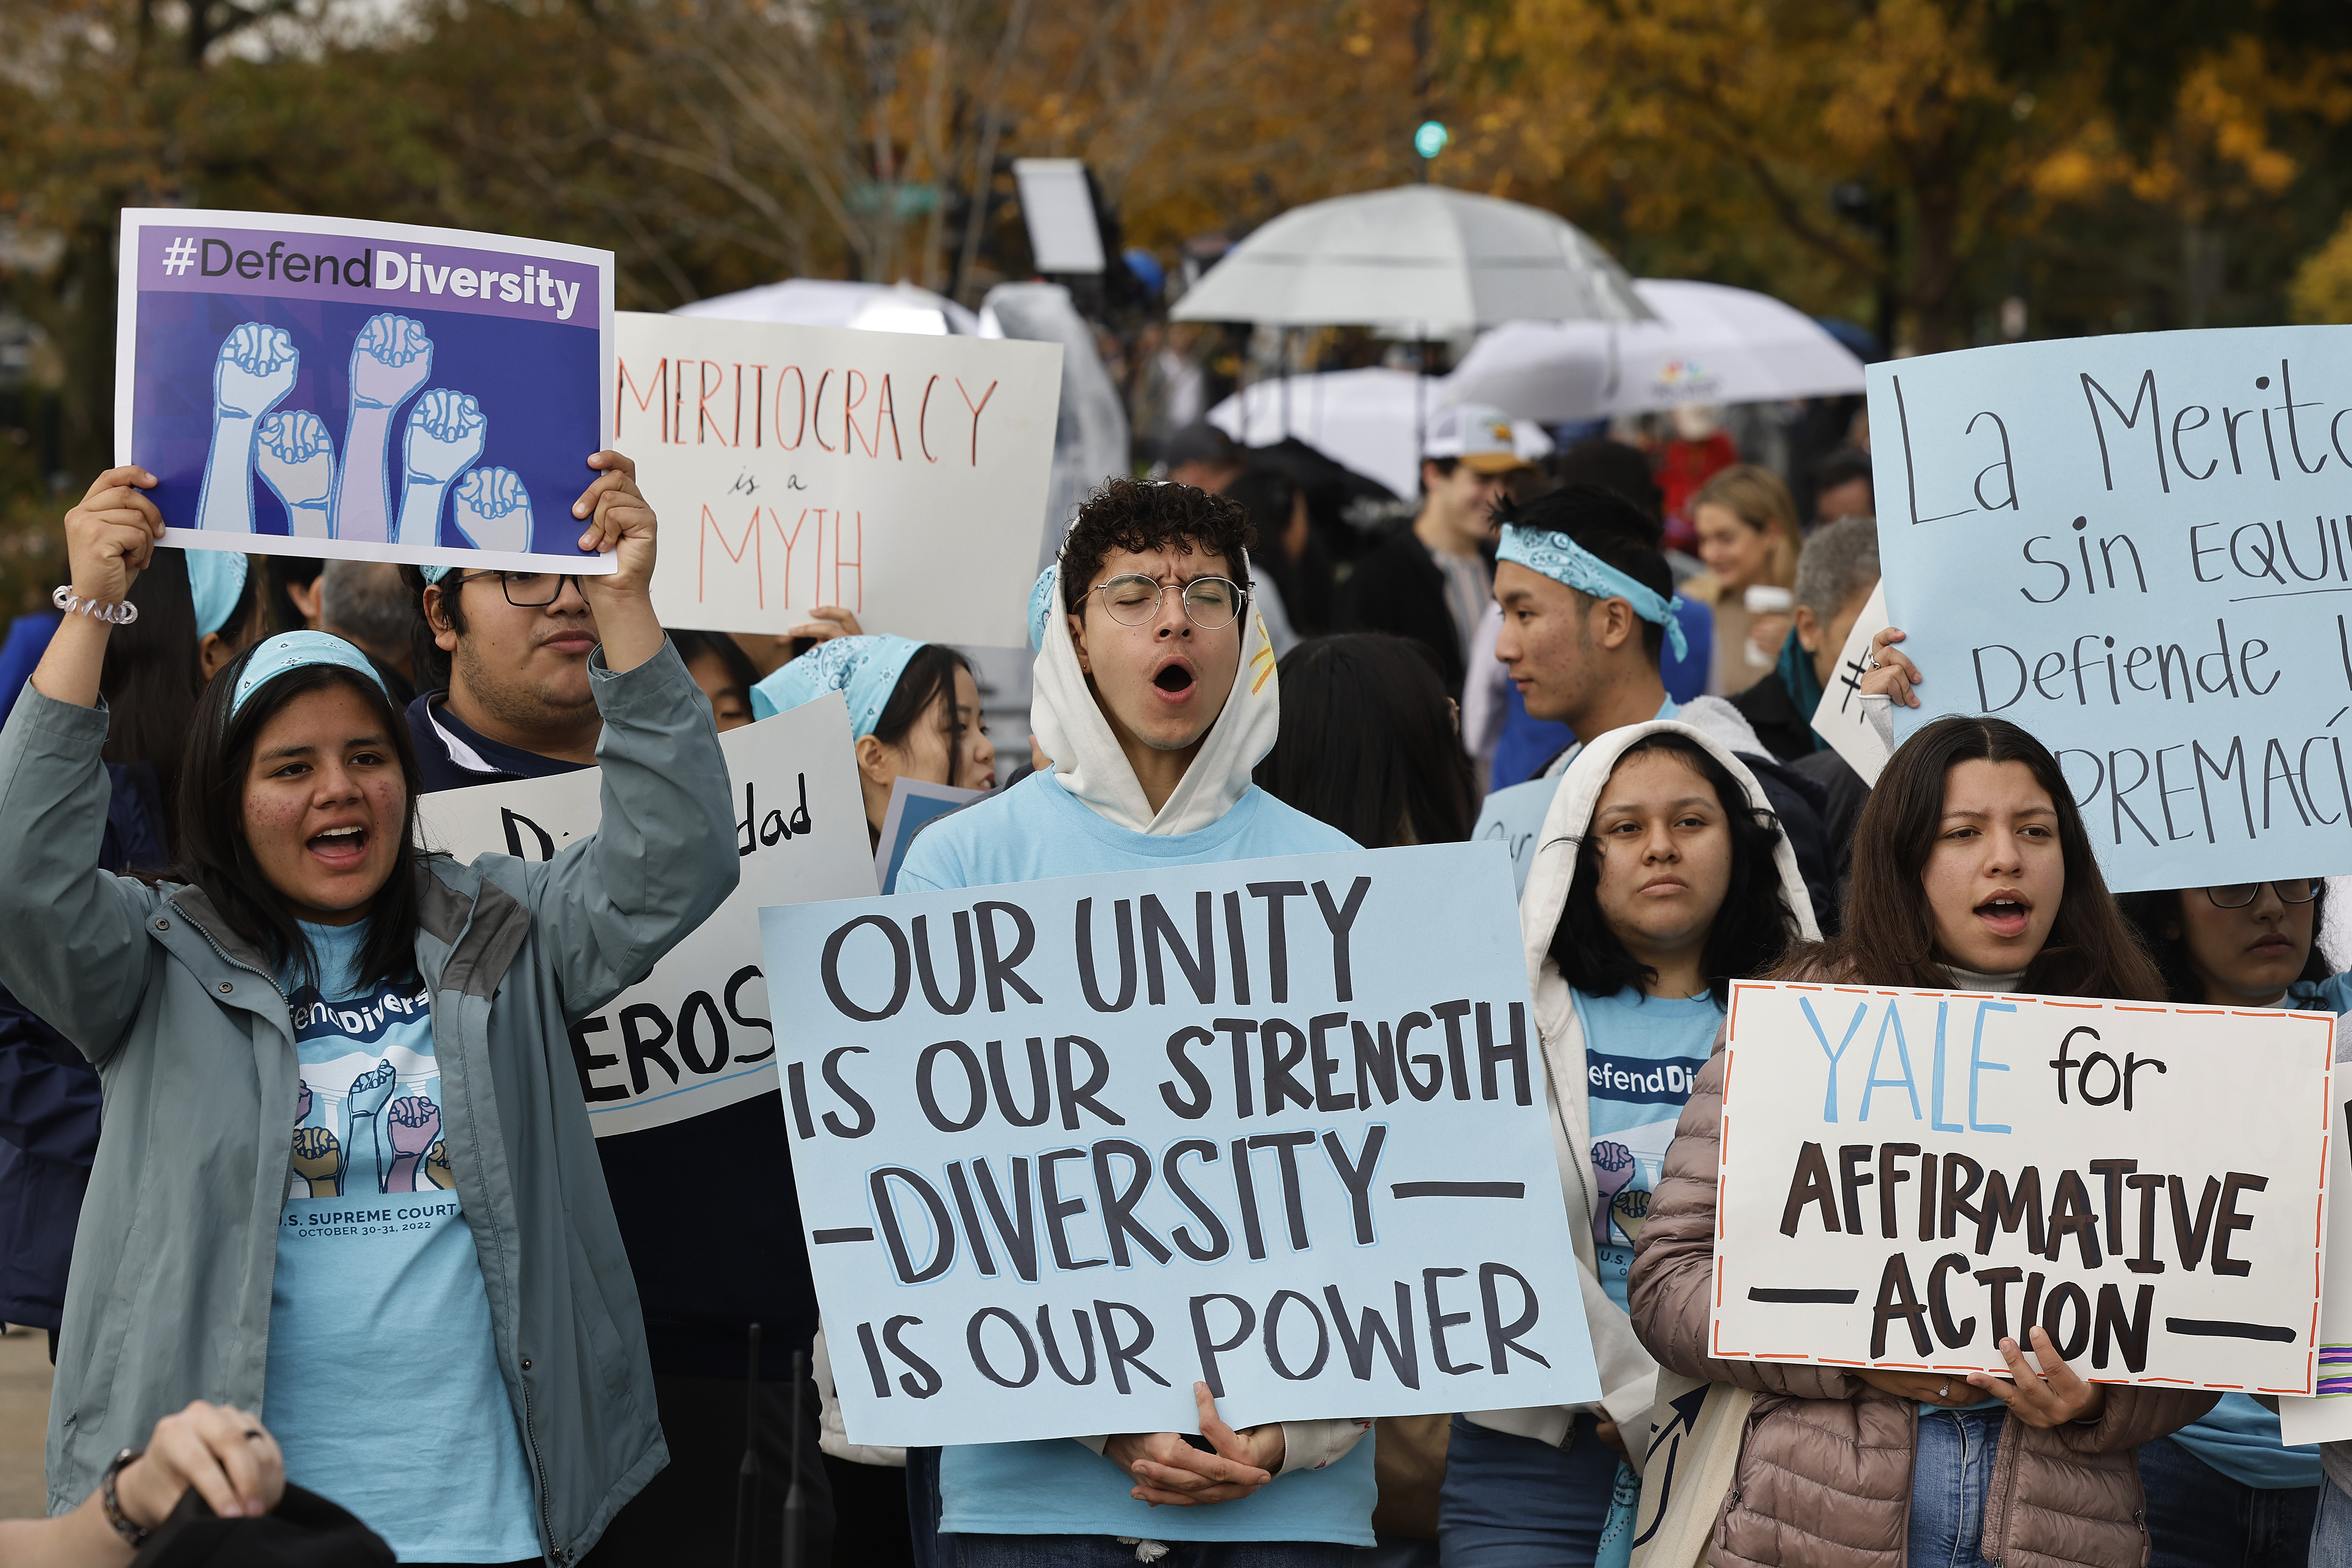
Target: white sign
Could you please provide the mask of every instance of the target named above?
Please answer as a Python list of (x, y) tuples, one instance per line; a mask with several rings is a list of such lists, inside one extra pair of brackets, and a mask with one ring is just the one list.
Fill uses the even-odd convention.
[(1868, 720), (1859, 687), (1862, 678), (1869, 671), (1873, 640), (1888, 624), (1883, 579), (1871, 595), (1841, 650), (1832, 678), (1812, 718), (1812, 727), (1873, 788), (1890, 753), (1884, 740)]
[(1733, 984), (1726, 1049), (1717, 1293), (1709, 1352), (1724, 1359), (1780, 1360), (1952, 1373), (2006, 1370), (1997, 1342), (2041, 1325), (2067, 1362), (2092, 1381), (2308, 1394), (2315, 1370), (2334, 1015), (1906, 989), (1741, 981)]
[[(594, 1131), (602, 1138), (671, 1123), (776, 1091), (774, 1015), (762, 971), (758, 911), (761, 906), (872, 895), (873, 869), (845, 706), (837, 693), (721, 736), (738, 819), (740, 880), (734, 893), (696, 931), (664, 957), (647, 978), (570, 1027), (572, 1054)], [(559, 776), (435, 793), (418, 802), (425, 841), (463, 859), (490, 852), (545, 862), (598, 829), (602, 770), (592, 768)]]
[(665, 624), (733, 631), (781, 632), (807, 620), (810, 608), (838, 604), (856, 613), (866, 629), (952, 644), (1025, 647), (1026, 610), (1053, 454), (1060, 390), (1061, 345), (621, 312), (611, 443), (636, 459), (639, 484), (666, 521), (654, 600)]
[[(2352, 1439), (2352, 1205), (2338, 1204), (2329, 1213), (2323, 1289), (2325, 1304), (2319, 1326), (2316, 1376), (2312, 1398), (2284, 1397), (2280, 1402), (2283, 1441), (2290, 1446)], [(2333, 1106), (2332, 1169), (2351, 1169), (2352, 1152), (2347, 1152), (2345, 1104)]]

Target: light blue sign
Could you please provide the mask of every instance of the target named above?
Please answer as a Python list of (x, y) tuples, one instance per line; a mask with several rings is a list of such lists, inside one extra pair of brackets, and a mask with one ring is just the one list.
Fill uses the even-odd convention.
[(1899, 734), (1943, 713), (1993, 714), (2024, 725), (2058, 753), (2112, 885), (2120, 891), (2352, 871), (2352, 572), (2346, 514), (2352, 486), (2352, 328), (2315, 326), (2124, 335), (1989, 347), (1870, 366), (1867, 378), (1887, 608), (1924, 675), (1920, 710), (1895, 710)]
[(1489, 846), (1447, 845), (1253, 861), (762, 910), (793, 1158), (835, 1377), (852, 1441), (914, 1445), (1197, 1428), (1192, 1383), (1206, 1381), (1232, 1424), (1553, 1405), (1599, 1397), (1561, 1193), (1507, 860)]

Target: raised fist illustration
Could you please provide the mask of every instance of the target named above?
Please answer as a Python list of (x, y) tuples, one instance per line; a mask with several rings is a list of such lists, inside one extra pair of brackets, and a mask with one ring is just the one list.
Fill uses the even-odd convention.
[(423, 1164), (425, 1175), (435, 1187), (444, 1190), (454, 1190), (455, 1184), (450, 1163), (444, 1141), (436, 1139), (425, 1154)]
[(294, 1133), (292, 1160), (296, 1173), (308, 1181), (311, 1198), (338, 1196), (341, 1161), (340, 1142), (331, 1130), (315, 1127), (300, 1127)]
[(484, 447), (487, 420), (473, 396), (447, 389), (436, 389), (423, 395), (409, 412), (404, 464), (410, 481), (446, 486), (478, 458)]
[(394, 408), (415, 393), (430, 375), (433, 346), (419, 321), (387, 312), (376, 315), (363, 326), (354, 340), (351, 363), (352, 400), (354, 407)]
[(289, 534), (327, 538), (336, 469), (331, 437), (322, 420), (306, 409), (270, 414), (259, 424), (257, 462), (261, 477), (287, 509)]
[(257, 419), (283, 399), (294, 385), (299, 367), (299, 353), (285, 330), (248, 321), (234, 328), (222, 343), (215, 367), (215, 419), (236, 418)]
[(479, 549), (522, 552), (530, 548), (531, 517), (530, 498), (520, 476), (509, 468), (495, 467), (468, 470), (457, 486), (455, 504), (456, 521), (468, 541)]
[(386, 1114), (386, 1125), (394, 1157), (385, 1187), (386, 1192), (415, 1192), (416, 1166), (423, 1153), (436, 1141), (440, 1127), (440, 1109), (429, 1099), (413, 1096), (392, 1100)]
[(377, 1114), (392, 1096), (396, 1081), (396, 1072), (386, 1058), (379, 1061), (378, 1067), (354, 1079), (345, 1107), (348, 1115), (354, 1120)]
[(1596, 1141), (1591, 1146), (1591, 1160), (1596, 1179), (1594, 1235), (1597, 1245), (1611, 1245), (1612, 1206), (1616, 1194), (1630, 1184), (1637, 1168), (1633, 1154), (1624, 1144), (1612, 1141)]

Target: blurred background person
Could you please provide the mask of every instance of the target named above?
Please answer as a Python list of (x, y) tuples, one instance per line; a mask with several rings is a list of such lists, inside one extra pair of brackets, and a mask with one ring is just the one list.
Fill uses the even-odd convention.
[(422, 627), (415, 599), (403, 582), (398, 566), (388, 563), (340, 560), (326, 563), (319, 574), (310, 602), (316, 616), (305, 624), (349, 641), (367, 655), (396, 702), (404, 707), (416, 695), (415, 639)]
[(279, 630), (320, 630), (318, 583), (325, 563), (318, 558), (274, 554), (265, 557), (266, 590), (273, 628)]
[(1307, 489), (1279, 467), (1260, 462), (1234, 477), (1223, 492), (1243, 505), (1258, 534), (1259, 545), (1252, 554), (1253, 602), (1266, 617), (1269, 641), (1278, 658), (1286, 656), (1304, 637), (1318, 637), (1329, 630), (1334, 574), (1328, 548), (1311, 522)]
[(736, 638), (727, 633), (669, 628), (669, 636), (692, 677), (710, 700), (717, 727), (721, 733), (753, 722), (751, 690), (761, 676)]
[(1697, 491), (1717, 473), (1740, 460), (1738, 446), (1721, 426), (1719, 408), (1709, 405), (1692, 404), (1676, 406), (1664, 418), (1668, 433), (1659, 447), (1657, 474), (1663, 500), (1666, 547), (1687, 553), (1696, 552), (1696, 537), (1693, 502)]
[(1269, 794), (1370, 847), (1467, 840), (1475, 815), (1476, 797), (1470, 763), (1457, 741), (1455, 706), (1445, 695), (1432, 656), (1418, 643), (1384, 634), (1359, 633), (1303, 641), (1279, 665), (1284, 712), (1276, 745), (1254, 768), (1254, 781)]
[[(1772, 668), (1792, 623), (1786, 605), (1795, 581), (1801, 538), (1794, 504), (1783, 481), (1769, 469), (1753, 464), (1735, 464), (1716, 473), (1691, 497), (1691, 512), (1697, 537), (1697, 552), (1708, 570), (1678, 586), (1682, 598), (1708, 605), (1713, 617), (1713, 652), (1707, 691), (1726, 698), (1745, 690)], [(1760, 602), (1751, 610), (1750, 596)]]
[(1874, 516), (1875, 510), (1872, 459), (1867, 452), (1848, 445), (1832, 451), (1816, 464), (1812, 475), (1816, 522), (1830, 522), (1847, 516)]

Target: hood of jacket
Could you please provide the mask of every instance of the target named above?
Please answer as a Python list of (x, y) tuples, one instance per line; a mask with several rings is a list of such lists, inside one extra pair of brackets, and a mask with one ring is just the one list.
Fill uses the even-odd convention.
[[(1274, 746), (1279, 728), (1279, 695), (1276, 657), (1253, 595), (1244, 626), (1242, 656), (1223, 707), (1182, 779), (1155, 815), (1078, 662), (1066, 615), (1046, 613), (1034, 668), (1032, 730), (1061, 786), (1106, 819), (1130, 831), (1167, 836), (1192, 833), (1219, 821), (1251, 786), (1253, 769)], [(1063, 603), (1059, 563), (1054, 567), (1050, 605)]]

